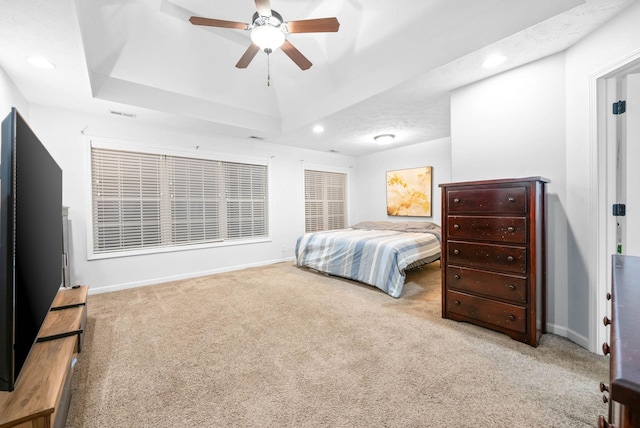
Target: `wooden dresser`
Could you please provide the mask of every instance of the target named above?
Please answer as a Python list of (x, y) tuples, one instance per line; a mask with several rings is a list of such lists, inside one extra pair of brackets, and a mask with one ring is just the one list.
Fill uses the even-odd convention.
[(538, 345), (541, 334), (545, 333), (546, 273), (546, 254), (545, 250), (546, 184), (550, 181), (540, 176), (516, 179), (507, 179), (441, 184), (442, 192), (442, 317), (455, 320), (468, 322), (507, 334), (514, 339), (534, 346)]
[(612, 256), (612, 292), (606, 296), (611, 300), (611, 318), (604, 317), (604, 325), (610, 325), (610, 338), (609, 343), (603, 343), (603, 351), (605, 355), (610, 354), (610, 377), (608, 385), (601, 381), (600, 392), (609, 392), (609, 397), (603, 396), (603, 400), (609, 403), (609, 412), (608, 417), (600, 416), (598, 423), (598, 428), (640, 428), (640, 315), (638, 311), (640, 304), (640, 257), (617, 255)]

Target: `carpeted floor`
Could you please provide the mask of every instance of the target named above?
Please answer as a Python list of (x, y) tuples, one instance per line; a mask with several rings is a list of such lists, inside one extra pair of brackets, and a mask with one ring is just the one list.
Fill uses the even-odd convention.
[(409, 273), (402, 298), (394, 299), (372, 287), (319, 274), (284, 263), (189, 280), (90, 296), (88, 302), (89, 320), (83, 351), (76, 366), (68, 427), (382, 427), (595, 427), (598, 415), (607, 412), (598, 389), (599, 382), (608, 378), (608, 357), (597, 356), (563, 338), (547, 334), (536, 349), (485, 329), (440, 318), (440, 267), (438, 262)]

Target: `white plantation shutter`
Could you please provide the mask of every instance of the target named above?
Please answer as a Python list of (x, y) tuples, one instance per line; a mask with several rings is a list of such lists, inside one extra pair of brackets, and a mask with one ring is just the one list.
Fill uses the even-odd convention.
[(305, 170), (305, 231), (310, 232), (326, 230), (340, 229), (346, 227), (346, 174), (340, 173), (311, 170)]
[(235, 239), (266, 237), (268, 233), (267, 216), (267, 166), (115, 150), (93, 147), (91, 151), (92, 162), (93, 246), (94, 254), (109, 253), (153, 248), (200, 244)]

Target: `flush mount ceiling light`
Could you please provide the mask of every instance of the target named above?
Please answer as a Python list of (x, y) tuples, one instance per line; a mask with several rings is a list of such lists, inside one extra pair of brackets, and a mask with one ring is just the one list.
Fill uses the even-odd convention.
[(392, 142), (394, 140), (395, 136), (394, 134), (381, 134), (374, 137), (375, 141), (381, 144), (388, 144)]
[(324, 131), (324, 127), (321, 125), (315, 125), (313, 128), (313, 132), (316, 133), (322, 133)]
[(31, 65), (44, 69), (52, 69), (56, 66), (55, 65), (45, 58), (41, 56), (32, 56), (27, 59), (27, 60)]
[(495, 54), (486, 58), (482, 65), (485, 68), (491, 68), (499, 65), (503, 63), (507, 58), (507, 57), (501, 54)]

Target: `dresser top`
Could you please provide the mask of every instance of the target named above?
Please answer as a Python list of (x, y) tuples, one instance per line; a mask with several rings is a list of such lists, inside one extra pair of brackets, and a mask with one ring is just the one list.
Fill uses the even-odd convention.
[(539, 176), (533, 176), (535, 177), (515, 178), (511, 178), (488, 180), (470, 181), (464, 182), (442, 183), (438, 187), (468, 186), (483, 185), (506, 184), (526, 182), (538, 182), (549, 183), (550, 181), (549, 179)]

